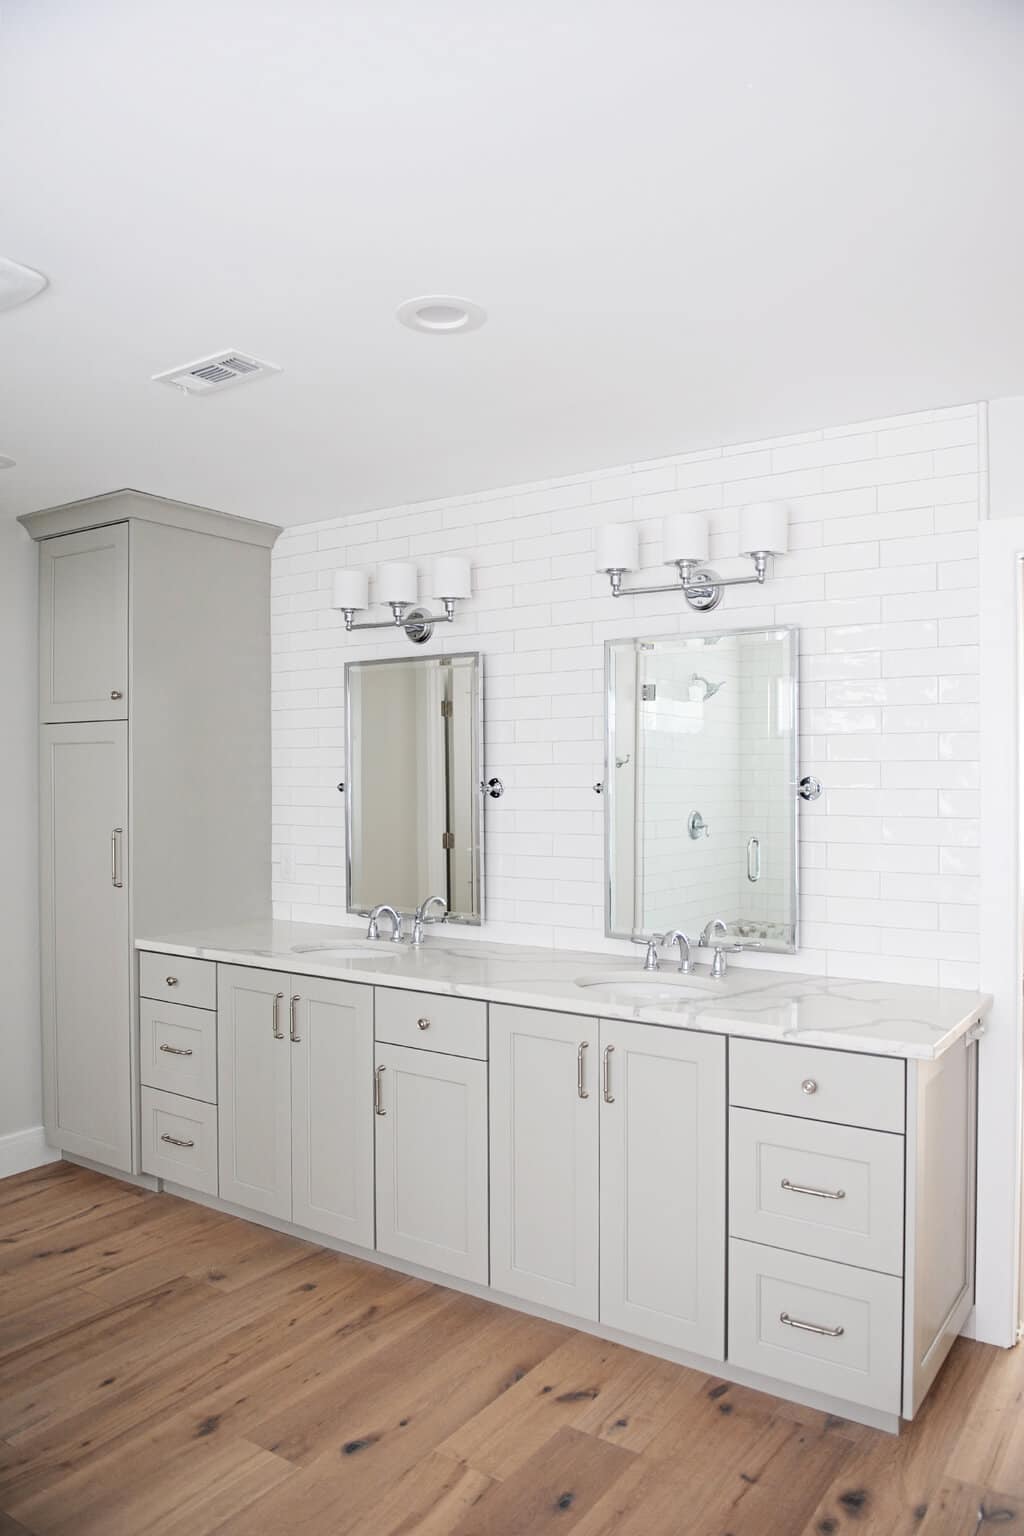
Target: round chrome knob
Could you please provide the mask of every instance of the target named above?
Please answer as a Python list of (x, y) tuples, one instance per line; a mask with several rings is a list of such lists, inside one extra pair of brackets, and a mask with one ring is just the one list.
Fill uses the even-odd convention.
[(178, 978), (173, 976), (167, 976), (165, 979), (167, 986), (172, 987), (178, 985)]
[(804, 1094), (809, 1095), (816, 1093), (818, 1086), (816, 1081), (810, 1077), (802, 1081), (801, 1088)]
[(431, 1023), (430, 1018), (422, 1017), (417, 1020), (417, 1026), (421, 1031), (429, 1028)]
[(123, 693), (119, 690), (112, 690), (110, 694), (111, 700), (121, 700), (123, 697)]

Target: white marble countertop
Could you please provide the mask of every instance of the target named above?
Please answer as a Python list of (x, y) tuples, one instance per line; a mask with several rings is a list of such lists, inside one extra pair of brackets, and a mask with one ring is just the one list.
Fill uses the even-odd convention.
[(659, 1025), (859, 1051), (875, 1055), (931, 1060), (938, 1058), (991, 1006), (988, 994), (738, 967), (716, 982), (702, 964), (689, 976), (679, 976), (676, 958), (665, 956), (659, 973), (645, 973), (640, 960), (582, 952), (569, 952), (460, 939), (458, 929), (432, 924), (422, 946), (366, 941), (360, 930), (271, 920), (244, 925), (138, 939), (139, 949), (307, 975), (377, 984), (579, 1014), (635, 1020)]

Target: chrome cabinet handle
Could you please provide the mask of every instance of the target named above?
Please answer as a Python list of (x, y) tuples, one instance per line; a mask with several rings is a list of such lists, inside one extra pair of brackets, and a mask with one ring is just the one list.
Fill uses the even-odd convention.
[(162, 1052), (183, 1057), (190, 1057), (194, 1054), (192, 1048), (181, 1048), (166, 1044), (161, 1044), (158, 1049)]
[(614, 1050), (614, 1045), (608, 1045), (604, 1048), (602, 1065), (603, 1081), (603, 1096), (605, 1103), (611, 1104), (615, 1102), (614, 1097), (611, 1092), (610, 1069), (610, 1057)]
[(589, 1099), (589, 1092), (585, 1086), (585, 1071), (584, 1054), (589, 1047), (589, 1041), (583, 1041), (578, 1045), (577, 1060), (577, 1092), (580, 1099)]
[(165, 982), (168, 987), (176, 987), (179, 983), (179, 978), (169, 975), (165, 978)]
[(747, 877), (749, 882), (755, 883), (760, 880), (761, 870), (761, 860), (760, 843), (758, 837), (751, 837), (747, 844)]
[(811, 1078), (806, 1078), (801, 1083), (802, 1092), (806, 1095), (812, 1095), (816, 1093), (818, 1089), (817, 1081)]
[(301, 1037), (298, 1033), (297, 1012), (297, 1008), (301, 1000), (301, 996), (296, 994), (291, 997), (290, 1002), (290, 1027), (289, 1032), (292, 1043), (301, 1043)]
[(120, 700), (124, 697), (122, 691), (114, 689), (116, 690), (111, 690), (110, 695), (111, 700), (116, 701)]
[(123, 828), (117, 827), (112, 830), (111, 837), (111, 880), (112, 886), (118, 889), (123, 888), (123, 882), (121, 852), (121, 840), (123, 836)]
[(840, 1326), (832, 1328), (792, 1318), (787, 1312), (781, 1312), (778, 1320), (783, 1324), (798, 1330), (828, 1337), (841, 1337), (845, 1332), (844, 1327)]
[(421, 1017), (417, 1019), (417, 1027), (422, 1031), (428, 1030), (431, 1025), (431, 1019), (428, 1017)]
[(284, 1032), (280, 1027), (281, 1019), (281, 1006), (285, 996), (284, 992), (276, 992), (274, 999), (274, 1003), (272, 1021), (272, 1032), (275, 1039), (285, 1039)]
[(794, 1183), (784, 1177), (779, 1185), (782, 1189), (799, 1194), (831, 1200), (840, 1200), (846, 1198), (846, 1192), (841, 1189), (834, 1191)]
[(187, 1148), (191, 1148), (195, 1145), (194, 1140), (177, 1138), (164, 1132), (160, 1137), (161, 1141), (178, 1147)]
[(383, 1107), (382, 1098), (382, 1075), (386, 1069), (383, 1065), (375, 1068), (374, 1077), (374, 1113), (379, 1116), (383, 1116), (387, 1113)]

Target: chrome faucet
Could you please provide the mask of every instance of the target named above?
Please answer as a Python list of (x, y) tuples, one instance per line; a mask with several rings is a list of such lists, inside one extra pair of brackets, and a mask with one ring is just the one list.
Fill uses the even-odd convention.
[(726, 954), (740, 952), (744, 946), (737, 944), (719, 944), (717, 938), (728, 938), (728, 927), (722, 918), (715, 918), (708, 922), (701, 934), (699, 943), (702, 948), (712, 948), (714, 952), (710, 968), (712, 979), (723, 979), (727, 971)]
[[(410, 944), (417, 947), (423, 943), (423, 928), (426, 923), (443, 923), (447, 921), (448, 909), (445, 899), (437, 894), (426, 898), (416, 910)], [(441, 909), (440, 916), (433, 918), (427, 917), (427, 911), (435, 904), (439, 904)]]
[(387, 904), (380, 904), (373, 908), (369, 916), (369, 923), (367, 931), (367, 939), (375, 940), (380, 938), (379, 925), (379, 918), (384, 915), (390, 916), (392, 925), (391, 942), (400, 943), (402, 939), (402, 920), (395, 908)]
[(680, 957), (678, 970), (684, 974), (690, 974), (693, 970), (693, 962), (691, 952), (691, 941), (688, 935), (681, 930), (676, 929), (665, 934), (660, 942), (670, 948), (674, 944), (678, 944)]

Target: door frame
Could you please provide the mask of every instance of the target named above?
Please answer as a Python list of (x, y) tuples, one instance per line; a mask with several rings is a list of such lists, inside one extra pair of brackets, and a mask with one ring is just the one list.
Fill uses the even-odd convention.
[(1024, 515), (987, 520), (979, 526), (980, 666), (980, 985), (994, 998), (979, 1052), (977, 1279), (973, 1336), (1007, 1348), (1018, 1339), (1021, 1308), (1022, 1165), (1024, 1161), (1024, 1040), (1022, 1036), (1024, 902), (1022, 898), (1021, 777), (1024, 761), (1020, 691), (1024, 681)]

